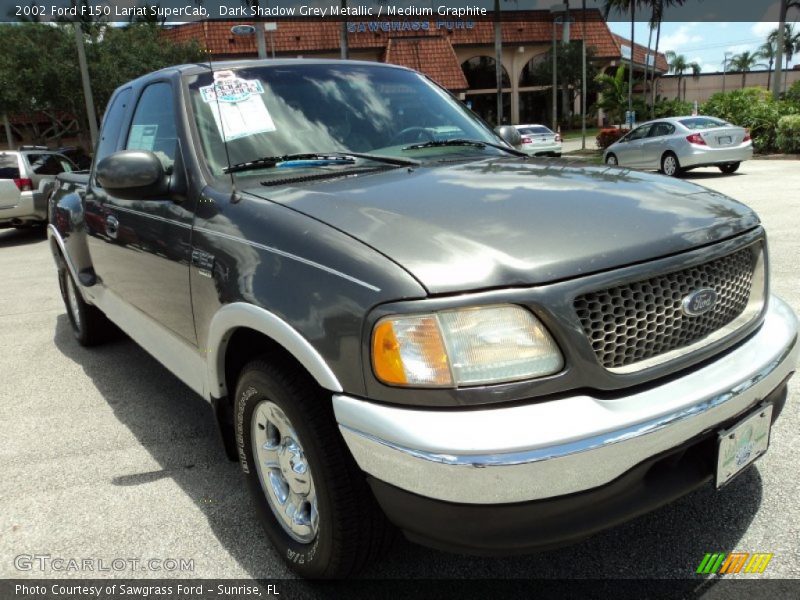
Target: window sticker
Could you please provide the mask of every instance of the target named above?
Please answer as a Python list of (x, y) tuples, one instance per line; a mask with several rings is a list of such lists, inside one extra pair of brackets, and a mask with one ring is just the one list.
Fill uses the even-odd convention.
[(142, 124), (144, 125), (132, 125), (131, 128), (127, 146), (127, 149), (134, 150), (143, 150), (152, 151), (155, 145), (155, 141), (158, 130), (158, 125)]
[(275, 124), (264, 103), (262, 96), (264, 92), (260, 79), (248, 80), (237, 77), (233, 71), (219, 71), (214, 73), (214, 84), (200, 88), (201, 97), (210, 107), (220, 134), (226, 142), (257, 134), (276, 131)]

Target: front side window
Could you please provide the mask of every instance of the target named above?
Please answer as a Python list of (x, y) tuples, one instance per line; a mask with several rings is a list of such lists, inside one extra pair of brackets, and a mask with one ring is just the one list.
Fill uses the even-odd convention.
[(113, 98), (107, 109), (103, 119), (101, 130), (101, 136), (97, 146), (95, 160), (95, 164), (110, 154), (116, 151), (120, 133), (123, 127), (123, 120), (130, 100), (131, 92), (131, 88), (126, 88), (117, 93)]
[(641, 139), (647, 136), (648, 132), (650, 131), (651, 127), (650, 125), (645, 125), (636, 129), (627, 136), (627, 141), (633, 141)]
[(474, 115), (447, 93), (414, 71), (378, 66), (338, 64), (298, 64), (223, 70), (190, 77), (188, 83), (192, 109), (206, 160), (212, 172), (220, 175), (228, 165), (224, 138), (231, 165), (263, 158), (301, 153), (354, 152), (377, 154), (424, 160), (429, 156), (447, 153), (479, 153), (498, 154), (503, 152), (487, 147), (453, 146), (408, 150), (407, 146), (424, 142), (466, 139), (498, 143), (497, 137)]
[(164, 82), (159, 82), (147, 86), (142, 93), (136, 108), (127, 138), (126, 149), (133, 150), (146, 150), (155, 153), (164, 164), (164, 168), (168, 172), (174, 163), (178, 147), (176, 124), (172, 90), (169, 84)]

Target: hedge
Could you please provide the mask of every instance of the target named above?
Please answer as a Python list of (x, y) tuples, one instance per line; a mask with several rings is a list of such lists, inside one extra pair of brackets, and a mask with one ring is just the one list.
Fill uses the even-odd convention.
[(800, 115), (788, 115), (780, 118), (777, 125), (776, 143), (779, 150), (785, 153), (800, 153)]

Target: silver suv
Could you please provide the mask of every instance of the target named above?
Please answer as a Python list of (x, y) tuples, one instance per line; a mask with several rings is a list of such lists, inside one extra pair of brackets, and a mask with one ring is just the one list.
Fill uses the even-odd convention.
[(47, 198), (58, 174), (75, 170), (74, 165), (66, 156), (43, 147), (23, 147), (16, 151), (0, 151), (0, 228), (17, 227), (24, 227), (46, 223), (47, 217)]

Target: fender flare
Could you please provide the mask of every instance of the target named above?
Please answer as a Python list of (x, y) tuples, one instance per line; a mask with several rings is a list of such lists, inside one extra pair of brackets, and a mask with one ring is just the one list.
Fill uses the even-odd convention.
[(241, 328), (246, 328), (257, 331), (279, 344), (307, 370), (320, 386), (333, 392), (342, 392), (343, 388), (335, 375), (318, 351), (296, 330), (278, 316), (263, 308), (243, 302), (234, 302), (221, 307), (212, 318), (207, 339), (208, 388), (210, 397), (220, 398), (228, 395), (225, 379), (225, 357), (229, 340), (235, 330)]

